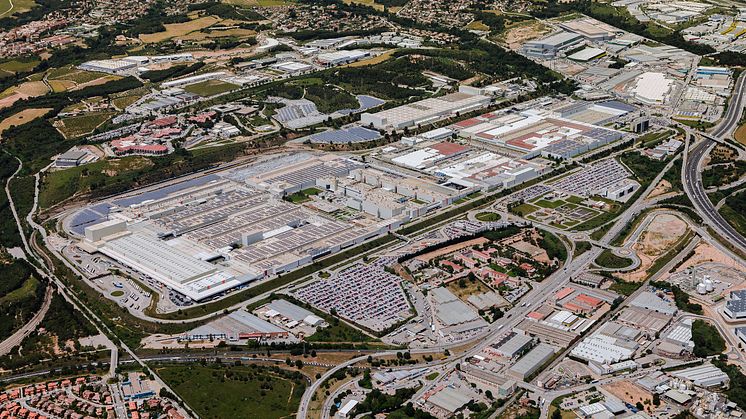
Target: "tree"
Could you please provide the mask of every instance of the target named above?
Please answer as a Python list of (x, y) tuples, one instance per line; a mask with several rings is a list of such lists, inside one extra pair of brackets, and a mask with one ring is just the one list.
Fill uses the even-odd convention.
[(562, 419), (562, 414), (559, 408), (556, 408), (552, 414), (551, 419)]
[(301, 369), (302, 369), (303, 365), (303, 364), (302, 360), (296, 360), (295, 363), (296, 368)]
[(660, 398), (659, 394), (655, 393), (653, 395), (653, 400), (652, 398), (653, 405), (658, 406), (660, 405)]

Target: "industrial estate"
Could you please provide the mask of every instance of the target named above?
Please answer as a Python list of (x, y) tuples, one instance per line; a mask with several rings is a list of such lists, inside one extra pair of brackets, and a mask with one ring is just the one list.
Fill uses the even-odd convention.
[(732, 1), (583, 0), (559, 1), (277, 0), (111, 2), (0, 0), (0, 171), (5, 189), (0, 204), (0, 419), (82, 418), (511, 418), (741, 418), (746, 405), (746, 6)]

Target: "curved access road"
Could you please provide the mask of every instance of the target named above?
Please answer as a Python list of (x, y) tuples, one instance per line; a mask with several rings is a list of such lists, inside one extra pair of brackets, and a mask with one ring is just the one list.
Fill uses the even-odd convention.
[(710, 135), (703, 135), (704, 140), (699, 143), (692, 148), (685, 162), (685, 167), (682, 173), (682, 180), (687, 194), (692, 201), (697, 211), (719, 235), (746, 254), (746, 238), (742, 235), (722, 217), (706, 194), (701, 177), (702, 162), (716, 144), (731, 133), (739, 123), (746, 100), (743, 96), (746, 92), (746, 72), (738, 78), (726, 115), (722, 122), (714, 129)]

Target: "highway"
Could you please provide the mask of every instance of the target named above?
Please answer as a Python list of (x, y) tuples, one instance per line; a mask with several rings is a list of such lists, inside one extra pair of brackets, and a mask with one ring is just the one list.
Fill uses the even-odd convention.
[(722, 217), (706, 194), (701, 177), (701, 170), (703, 161), (713, 147), (717, 144), (716, 140), (721, 141), (729, 135), (739, 123), (745, 103), (744, 92), (746, 88), (746, 72), (738, 78), (726, 115), (722, 122), (713, 130), (711, 136), (703, 135), (703, 140), (694, 146), (686, 157), (684, 170), (682, 172), (682, 179), (686, 193), (690, 198), (700, 216), (721, 236), (746, 254), (746, 239)]

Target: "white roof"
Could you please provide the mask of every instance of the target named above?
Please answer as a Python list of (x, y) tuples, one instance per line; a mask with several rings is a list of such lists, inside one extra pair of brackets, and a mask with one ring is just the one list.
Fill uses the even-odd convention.
[(636, 97), (644, 102), (653, 103), (662, 103), (670, 91), (673, 81), (667, 78), (665, 74), (656, 72), (646, 72), (639, 76), (633, 90)]
[(339, 410), (339, 414), (343, 415), (344, 416), (348, 415), (357, 405), (359, 403), (357, 400), (353, 399), (349, 401)]
[(570, 59), (580, 61), (588, 61), (601, 55), (605, 53), (605, 50), (595, 47), (588, 47), (567, 57)]

